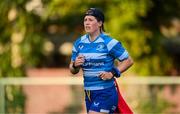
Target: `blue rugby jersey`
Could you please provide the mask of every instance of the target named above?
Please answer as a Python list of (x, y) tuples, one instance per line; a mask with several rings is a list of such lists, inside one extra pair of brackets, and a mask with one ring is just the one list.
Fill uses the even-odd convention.
[(87, 90), (97, 90), (104, 89), (110, 87), (112, 87), (114, 84), (114, 80), (113, 78), (109, 80), (102, 80), (99, 76), (100, 73), (105, 71), (109, 73), (114, 65), (114, 60), (117, 59), (120, 61), (121, 61), (128, 58), (128, 53), (125, 49), (121, 44), (120, 42), (112, 38), (107, 35), (102, 33), (93, 41), (90, 41), (89, 36), (90, 35), (86, 34), (75, 41), (73, 47), (72, 51), (72, 55), (71, 60), (74, 61), (78, 55), (82, 55), (85, 57), (85, 61), (83, 65), (82, 66), (84, 81), (84, 89)]

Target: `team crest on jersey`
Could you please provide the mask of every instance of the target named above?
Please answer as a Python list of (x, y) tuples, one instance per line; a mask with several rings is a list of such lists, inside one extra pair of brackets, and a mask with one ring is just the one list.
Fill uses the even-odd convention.
[(96, 49), (96, 50), (101, 51), (103, 51), (105, 46), (103, 43), (102, 43), (98, 45)]

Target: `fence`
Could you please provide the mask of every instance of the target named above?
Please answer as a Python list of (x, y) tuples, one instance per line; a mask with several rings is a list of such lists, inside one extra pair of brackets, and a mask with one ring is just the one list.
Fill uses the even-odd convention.
[[(83, 79), (80, 77), (72, 77), (66, 76), (68, 77), (57, 77), (49, 78), (51, 77), (33, 78), (32, 77), (30, 78), (26, 77), (22, 78), (1, 78), (0, 81), (0, 112), (3, 113), (5, 112), (5, 91), (4, 89), (5, 85), (82, 85), (83, 83)], [(176, 76), (162, 76), (164, 77), (157, 76), (149, 77), (151, 76), (147, 77), (122, 77), (121, 79), (117, 80), (119, 84), (136, 85), (141, 85), (139, 84), (146, 85), (166, 85), (164, 84), (172, 85), (176, 85), (180, 84), (180, 77)]]

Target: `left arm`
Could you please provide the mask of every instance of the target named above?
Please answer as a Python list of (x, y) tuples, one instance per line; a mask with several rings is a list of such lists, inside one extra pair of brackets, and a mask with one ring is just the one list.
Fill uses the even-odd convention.
[(128, 53), (125, 49), (121, 44), (120, 42), (114, 39), (112, 39), (108, 45), (107, 43), (107, 47), (109, 47), (110, 51), (109, 49), (109, 54), (113, 56), (115, 58), (119, 60), (118, 63), (117, 67), (114, 67), (114, 65), (111, 72), (104, 72), (100, 74), (100, 76), (103, 80), (106, 79), (110, 79), (114, 76), (116, 77), (120, 77), (121, 73), (125, 72), (125, 71), (133, 65), (133, 61), (129, 54)]
[[(129, 56), (128, 58), (120, 62), (119, 60), (118, 62), (117, 69), (121, 72), (119, 73), (123, 73), (124, 72), (133, 65), (133, 61), (131, 57)], [(104, 72), (100, 73), (100, 75), (101, 79), (105, 80), (110, 79), (114, 76), (111, 72)]]
[(118, 70), (122, 73), (132, 66), (133, 65), (133, 61), (131, 57), (129, 56), (128, 58), (120, 62), (121, 61), (118, 61), (118, 65), (117, 66)]

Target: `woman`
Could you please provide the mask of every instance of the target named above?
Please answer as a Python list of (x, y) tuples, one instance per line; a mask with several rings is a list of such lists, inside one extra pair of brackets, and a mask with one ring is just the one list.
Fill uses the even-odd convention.
[[(90, 114), (105, 114), (114, 113), (114, 112), (117, 107), (118, 101), (118, 97), (114, 82), (115, 78), (116, 78), (120, 77), (121, 73), (127, 70), (133, 63), (132, 59), (131, 58), (128, 53), (121, 44), (121, 43), (114, 39), (104, 33), (104, 14), (99, 9), (95, 8), (91, 8), (86, 11), (84, 18), (84, 27), (86, 34), (81, 37), (74, 42), (74, 47), (73, 45), (72, 53), (71, 62), (69, 66), (71, 73), (75, 74), (79, 72), (79, 71), (81, 67), (83, 71), (84, 83), (85, 95), (87, 96), (85, 97), (87, 113)], [(114, 65), (114, 61), (115, 59), (119, 60), (118, 66), (116, 68)]]

